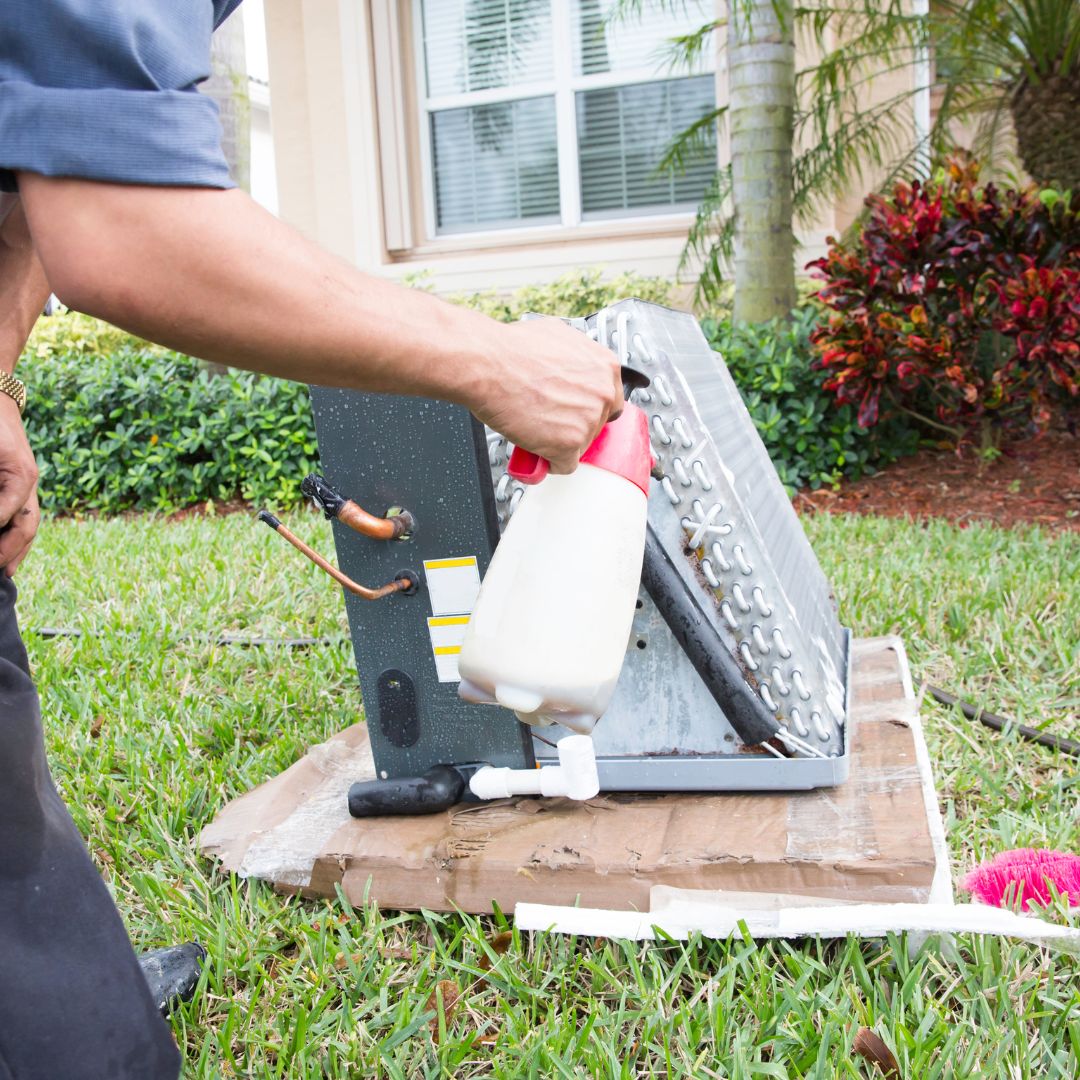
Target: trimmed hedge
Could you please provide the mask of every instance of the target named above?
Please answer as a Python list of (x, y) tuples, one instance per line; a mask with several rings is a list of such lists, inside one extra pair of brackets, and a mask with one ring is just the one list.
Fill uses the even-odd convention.
[(634, 298), (663, 305), (671, 305), (674, 286), (670, 280), (627, 273), (605, 280), (600, 269), (586, 269), (564, 275), (549, 284), (523, 287), (508, 295), (492, 291), (483, 293), (450, 297), (451, 302), (480, 311), (498, 320), (508, 322), (516, 321), (528, 312), (572, 318), (585, 317), (621, 299)]
[[(71, 313), (40, 320), (18, 370), (28, 386), (27, 430), (41, 469), (41, 504), (49, 510), (172, 510), (212, 500), (242, 499), (278, 507), (300, 502), (300, 480), (319, 465), (308, 392), (303, 385), (240, 371), (213, 374), (198, 360), (163, 349), (84, 316)], [(783, 480), (790, 490), (833, 484), (915, 448), (916, 436), (901, 425), (880, 425), (870, 433), (858, 427), (851, 406), (837, 407), (822, 387), (823, 375), (814, 369), (809, 338), (816, 321), (815, 310), (808, 307), (796, 311), (790, 323), (764, 327), (734, 326), (726, 319), (707, 318), (701, 323), (713, 347), (722, 352)], [(663, 301), (670, 297), (670, 285), (657, 280), (625, 276), (606, 284), (591, 272), (567, 277), (546, 288), (522, 290), (509, 299), (473, 298), (474, 305), (510, 319), (527, 310), (584, 314), (628, 294)]]
[(132, 509), (169, 511), (196, 503), (240, 497), (254, 502), (286, 505), (300, 501), (299, 483), (318, 463), (317, 448), (306, 386), (238, 371), (214, 376), (200, 361), (156, 347), (82, 316), (66, 315), (43, 320), (20, 364), (19, 374), (27, 383), (30, 402), (26, 415), (27, 432), (39, 463), (42, 506), (55, 511), (89, 509), (111, 512)]

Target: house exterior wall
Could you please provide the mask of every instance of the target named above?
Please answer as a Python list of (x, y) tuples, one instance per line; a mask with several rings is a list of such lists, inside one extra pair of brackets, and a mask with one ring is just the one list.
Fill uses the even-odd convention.
[[(422, 192), (417, 93), (409, 0), (264, 0), (270, 79), (273, 90), (273, 130), (280, 215), (308, 236), (368, 272), (397, 279), (423, 271), (438, 292), (467, 292), (545, 282), (578, 267), (600, 265), (612, 273), (626, 271), (675, 278), (692, 215), (686, 213), (586, 223), (570, 228), (557, 225), (449, 236), (427, 236)], [(840, 202), (800, 236), (799, 265), (822, 253), (826, 237), (844, 227), (859, 203)], [(726, 79), (722, 63), (717, 75), (718, 100), (726, 96)]]
[[(909, 120), (913, 134), (916, 126), (915, 113), (917, 102), (909, 96), (914, 84), (914, 71), (909, 68), (887, 71), (878, 76), (865, 89), (864, 107), (870, 108), (876, 105), (883, 105), (894, 99), (905, 99), (895, 108)], [(859, 183), (849, 193), (837, 200), (834, 217), (835, 234), (843, 233), (855, 220), (862, 211), (866, 192), (878, 189), (887, 178), (887, 169), (871, 167), (866, 169)]]
[(273, 214), (278, 210), (276, 169), (274, 157), (269, 80), (263, 5), (262, 0), (246, 0), (239, 10), (243, 19), (250, 105), (250, 176), (252, 197)]

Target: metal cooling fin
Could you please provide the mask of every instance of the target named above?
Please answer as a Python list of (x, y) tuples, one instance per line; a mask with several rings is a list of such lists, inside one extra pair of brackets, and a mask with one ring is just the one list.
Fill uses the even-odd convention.
[[(829, 766), (817, 779), (777, 782), (777, 787), (812, 786), (842, 779), (828, 759), (845, 756), (848, 634), (840, 624), (831, 591), (745, 406), (721, 357), (711, 350), (694, 316), (630, 299), (572, 323), (651, 378), (651, 385), (631, 398), (649, 414), (652, 446), (664, 478), (653, 482), (649, 508), (650, 525), (756, 694), (781, 725), (774, 744), (762, 750), (798, 761), (770, 761), (775, 767)], [(751, 763), (739, 737), (695, 673), (648, 596), (643, 592), (616, 696), (594, 734), (604, 786), (652, 789), (760, 787), (763, 783), (738, 780), (736, 765)], [(510, 449), (499, 435), (488, 431), (488, 452), (500, 528), (504, 527), (521, 497), (522, 487), (505, 473)]]

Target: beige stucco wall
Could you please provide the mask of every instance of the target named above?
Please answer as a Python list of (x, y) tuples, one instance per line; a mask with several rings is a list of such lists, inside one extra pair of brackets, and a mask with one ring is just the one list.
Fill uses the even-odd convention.
[[(408, 0), (265, 0), (269, 68), (273, 97), (273, 129), (281, 216), (318, 242), (367, 271), (398, 278), (424, 270), (438, 292), (506, 289), (547, 280), (579, 267), (600, 265), (613, 274), (626, 270), (675, 278), (690, 219), (687, 215), (585, 224), (571, 229), (559, 226), (451, 237), (426, 237), (419, 195), (416, 117)], [(859, 202), (829, 210), (801, 236), (800, 265), (822, 252), (826, 236), (844, 226)], [(722, 70), (718, 76), (718, 95), (722, 101), (727, 88)]]

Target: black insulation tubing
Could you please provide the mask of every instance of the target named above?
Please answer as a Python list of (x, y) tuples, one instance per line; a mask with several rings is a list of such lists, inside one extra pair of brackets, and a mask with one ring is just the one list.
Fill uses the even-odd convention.
[[(1080, 741), (1020, 724), (965, 701), (935, 685), (927, 684), (927, 693), (941, 704), (959, 709), (967, 718), (974, 720), (995, 731), (1013, 730), (1026, 740), (1073, 757), (1080, 758)], [(341, 646), (351, 643), (348, 637), (271, 638), (211, 637), (201, 639), (192, 635), (182, 635), (177, 641), (203, 641), (218, 646), (305, 648), (323, 646)], [(84, 631), (71, 628), (44, 627), (25, 631), (26, 635), (48, 640), (84, 637)]]
[(685, 585), (673, 561), (650, 524), (647, 528), (641, 581), (672, 634), (735, 731), (747, 746), (755, 746), (770, 740), (780, 731), (779, 723), (747, 682), (743, 672), (691, 592)]
[(1080, 741), (1047, 732), (1004, 718), (963, 700), (937, 686), (928, 684), (927, 689), (931, 696), (941, 704), (957, 708), (968, 718), (975, 720), (996, 731), (1014, 730), (1022, 737), (1027, 740), (1074, 757), (1080, 757)]

